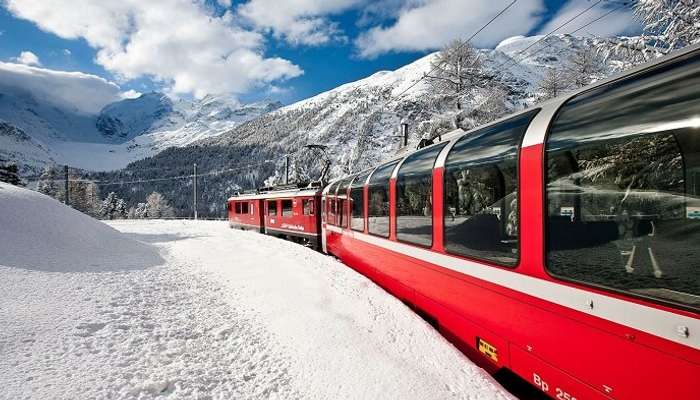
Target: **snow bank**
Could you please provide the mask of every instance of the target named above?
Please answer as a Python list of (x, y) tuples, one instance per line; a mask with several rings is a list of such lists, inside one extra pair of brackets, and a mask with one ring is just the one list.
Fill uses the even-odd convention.
[(127, 237), (121, 233), (105, 224), (71, 208), (47, 196), (22, 188), (0, 183), (0, 265), (35, 270), (60, 272), (83, 271), (132, 270), (162, 264), (163, 261), (155, 247)]

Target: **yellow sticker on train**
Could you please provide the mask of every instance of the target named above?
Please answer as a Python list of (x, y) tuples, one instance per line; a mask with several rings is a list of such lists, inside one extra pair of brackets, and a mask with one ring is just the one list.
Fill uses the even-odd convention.
[(498, 352), (497, 348), (482, 339), (477, 336), (477, 343), (479, 352), (483, 354), (493, 361), (498, 363)]

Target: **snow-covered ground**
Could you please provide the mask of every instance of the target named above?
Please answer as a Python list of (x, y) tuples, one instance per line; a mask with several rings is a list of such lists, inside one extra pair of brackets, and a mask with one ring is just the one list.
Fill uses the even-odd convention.
[(116, 230), (75, 212), (42, 195), (0, 184), (0, 392), (0, 398), (76, 399), (149, 398), (230, 398), (377, 399), (382, 398), (439, 399), (444, 398), (503, 399), (512, 397), (405, 306), (356, 272), (327, 256), (288, 242), (250, 232), (230, 230), (225, 222), (163, 221), (117, 221), (109, 224)]

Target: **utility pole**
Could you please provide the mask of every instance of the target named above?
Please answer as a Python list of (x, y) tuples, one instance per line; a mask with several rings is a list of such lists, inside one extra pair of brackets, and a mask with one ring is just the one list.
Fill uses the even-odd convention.
[(285, 185), (289, 183), (289, 155), (286, 155), (285, 158)]
[(69, 190), (69, 170), (67, 165), (65, 166), (64, 167), (64, 202), (66, 205), (70, 205)]
[(198, 220), (197, 205), (197, 164), (195, 163), (194, 162), (193, 185), (194, 208), (194, 220)]

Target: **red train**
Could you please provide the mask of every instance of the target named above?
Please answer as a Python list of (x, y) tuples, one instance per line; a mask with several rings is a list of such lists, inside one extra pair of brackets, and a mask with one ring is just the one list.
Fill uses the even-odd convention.
[(283, 190), (264, 190), (254, 193), (239, 194), (230, 198), (228, 202), (228, 215), (230, 227), (248, 230), (254, 230), (271, 235), (285, 238), (317, 248), (320, 246), (321, 224), (320, 214), (321, 188), (294, 188)]
[(431, 321), (454, 343), (489, 371), (510, 370), (555, 399), (697, 399), (700, 387), (700, 45), (469, 132), (457, 132), (439, 142), (326, 186), (321, 195), (321, 249), (366, 275)]

